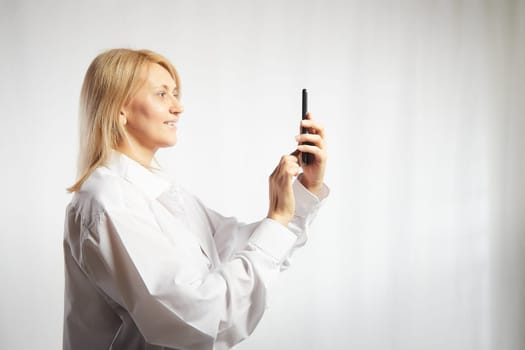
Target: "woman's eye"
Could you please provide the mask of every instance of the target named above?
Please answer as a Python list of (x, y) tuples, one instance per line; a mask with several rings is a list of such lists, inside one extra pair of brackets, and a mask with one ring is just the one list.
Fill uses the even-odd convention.
[(160, 92), (157, 94), (161, 97), (165, 97), (166, 93), (167, 92)]

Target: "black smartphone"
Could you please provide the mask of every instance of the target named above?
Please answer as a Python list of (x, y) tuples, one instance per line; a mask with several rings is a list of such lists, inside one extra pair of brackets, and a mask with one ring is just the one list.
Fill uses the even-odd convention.
[[(302, 89), (302, 120), (305, 120), (308, 112), (308, 94), (307, 89)], [(302, 164), (306, 164), (306, 165), (310, 164), (313, 160), (313, 155), (309, 153), (302, 152), (301, 155), (302, 159), (301, 157)], [(304, 134), (308, 134), (308, 129), (303, 127), (301, 129), (301, 133)], [(312, 143), (306, 142), (302, 144), (306, 144), (309, 145)]]

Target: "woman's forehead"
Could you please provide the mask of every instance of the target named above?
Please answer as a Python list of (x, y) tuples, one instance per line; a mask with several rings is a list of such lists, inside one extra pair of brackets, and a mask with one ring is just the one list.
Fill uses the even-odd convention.
[(173, 90), (177, 88), (177, 85), (175, 80), (171, 75), (169, 71), (160, 65), (155, 63), (152, 63), (147, 67), (146, 72), (146, 80), (149, 85), (156, 86), (166, 86), (168, 89)]

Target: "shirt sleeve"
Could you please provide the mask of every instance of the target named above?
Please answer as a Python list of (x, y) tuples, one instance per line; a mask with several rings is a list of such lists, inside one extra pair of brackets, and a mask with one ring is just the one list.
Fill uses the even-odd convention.
[[(140, 211), (123, 208), (106, 211), (97, 216), (96, 224), (84, 228), (81, 243), (81, 264), (89, 276), (104, 293), (127, 311), (148, 343), (172, 348), (198, 350), (207, 349), (228, 349), (251, 334), (265, 310), (267, 287), (279, 272), (283, 263), (297, 244), (298, 238), (311, 216), (312, 209), (319, 200), (304, 192), (303, 206), (297, 207), (297, 221), (289, 228), (269, 219), (241, 227), (251, 233), (242, 247), (232, 252), (228, 260), (223, 261), (217, 266), (210, 265), (198, 242), (192, 239), (191, 232), (179, 232), (174, 236), (164, 234), (153, 214), (149, 215), (147, 210)], [(215, 222), (224, 229), (230, 226)]]
[[(264, 222), (274, 222), (270, 219), (264, 219), (258, 230), (255, 229), (259, 223), (251, 224), (246, 224), (239, 222), (233, 217), (225, 217), (218, 213), (206, 207), (207, 214), (214, 228), (213, 235), (219, 254), (221, 261), (228, 261), (237, 251), (245, 248), (249, 241), (256, 244), (261, 244), (266, 247), (271, 245), (273, 235), (266, 235), (264, 228), (271, 224)], [(281, 270), (289, 266), (289, 259), (294, 249), (305, 244), (307, 240), (309, 226), (317, 215), (319, 209), (322, 205), (329, 194), (329, 188), (324, 184), (318, 196), (311, 193), (296, 179), (293, 184), (293, 189), (295, 200), (295, 212), (293, 218), (287, 227), (287, 231), (295, 236), (294, 242), (292, 248), (275, 255), (281, 257)], [(273, 223), (277, 225), (282, 225), (276, 222)]]
[(285, 252), (291, 248), (295, 240), (285, 228), (275, 222), (262, 221), (257, 229), (266, 232), (261, 238), (249, 243), (244, 250), (238, 251), (232, 259), (211, 270), (199, 246), (190, 240), (171, 241), (150, 222), (144, 218), (122, 213), (103, 214), (100, 218), (96, 228), (83, 231), (81, 264), (90, 277), (103, 292), (127, 311), (148, 343), (177, 349), (228, 349), (249, 335), (259, 321), (265, 309), (266, 286), (279, 271), (279, 262)]

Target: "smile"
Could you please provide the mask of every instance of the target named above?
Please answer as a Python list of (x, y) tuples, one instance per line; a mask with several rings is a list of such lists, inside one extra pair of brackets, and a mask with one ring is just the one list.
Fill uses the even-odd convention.
[(176, 125), (176, 121), (168, 121), (164, 122), (164, 124), (169, 126), (170, 127), (175, 127)]

